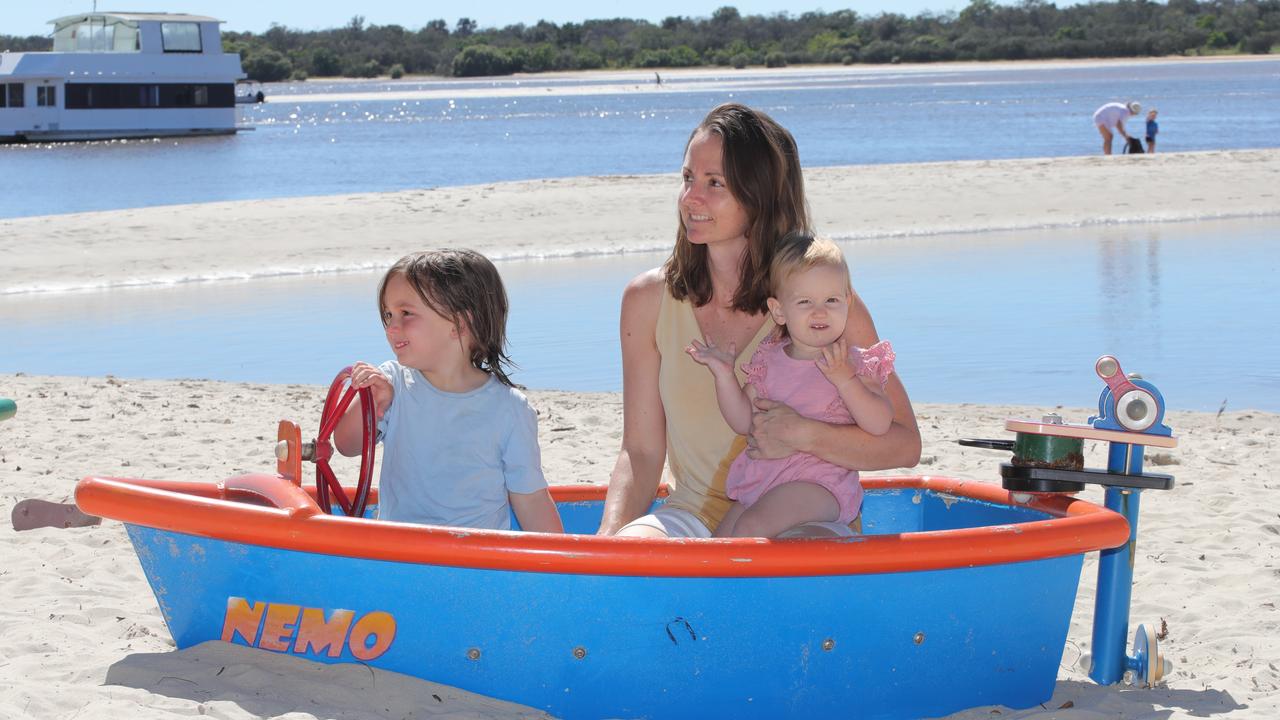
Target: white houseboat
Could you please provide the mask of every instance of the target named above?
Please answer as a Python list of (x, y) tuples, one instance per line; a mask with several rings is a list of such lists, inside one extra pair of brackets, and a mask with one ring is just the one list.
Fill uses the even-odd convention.
[(182, 14), (115, 12), (97, 12), (63, 17), (49, 22), (54, 25), (52, 52), (0, 53), (0, 141), (75, 140), (229, 134), (237, 131), (235, 83), (244, 77), (238, 54), (223, 52), (217, 18)]

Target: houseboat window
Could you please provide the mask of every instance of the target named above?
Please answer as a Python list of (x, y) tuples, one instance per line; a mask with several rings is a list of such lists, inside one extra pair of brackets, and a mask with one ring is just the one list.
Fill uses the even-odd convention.
[(24, 83), (7, 83), (7, 100), (8, 107), (15, 108), (20, 108), (25, 106), (24, 93)]
[(120, 52), (135, 52), (140, 50), (140, 37), (138, 29), (125, 24), (121, 24), (116, 27), (113, 50)]
[(56, 86), (37, 86), (37, 106), (56, 107), (57, 103), (56, 98)]
[(201, 52), (202, 48), (199, 27), (199, 23), (183, 22), (166, 22), (161, 24), (162, 41), (164, 52)]
[(97, 17), (85, 21), (64, 25), (56, 29), (53, 36), (55, 52), (135, 52), (139, 50), (139, 38), (137, 24), (117, 19)]
[(234, 85), (230, 83), (216, 84), (142, 84), (120, 83), (67, 83), (65, 87), (65, 109), (90, 109), (209, 107), (235, 107)]

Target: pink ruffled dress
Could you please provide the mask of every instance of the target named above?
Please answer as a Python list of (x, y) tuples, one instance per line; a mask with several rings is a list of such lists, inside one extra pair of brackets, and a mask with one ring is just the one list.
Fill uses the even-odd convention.
[[(743, 369), (757, 396), (786, 404), (805, 417), (833, 424), (854, 424), (854, 420), (834, 386), (822, 374), (814, 360), (799, 360), (789, 357), (784, 350), (791, 340), (783, 338), (763, 341)], [(750, 459), (744, 451), (731, 464), (726, 481), (726, 490), (729, 497), (750, 508), (765, 492), (780, 484), (800, 480), (817, 484), (829, 490), (838, 500), (840, 507), (839, 523), (848, 523), (858, 516), (863, 496), (858, 473), (820, 459), (810, 454), (797, 452), (785, 458), (771, 459)], [(895, 355), (889, 341), (882, 341), (866, 349), (850, 348), (850, 359), (857, 375), (875, 378), (883, 385), (893, 370)]]

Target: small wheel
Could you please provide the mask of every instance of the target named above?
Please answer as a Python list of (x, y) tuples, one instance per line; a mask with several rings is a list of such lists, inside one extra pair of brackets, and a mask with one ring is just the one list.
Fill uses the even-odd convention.
[[(317, 503), (325, 513), (334, 513), (329, 493), (345, 515), (352, 517), (363, 517), (372, 483), (372, 476), (374, 465), (377, 427), (371, 390), (367, 387), (357, 391), (350, 387), (339, 397), (343, 387), (349, 383), (352, 369), (349, 365), (337, 374), (329, 389), (321, 416), (319, 431), (311, 458), (316, 465), (316, 491)], [(357, 394), (360, 398), (362, 421), (362, 446), (359, 478), (354, 496), (349, 497), (337, 480), (329, 464), (333, 451), (330, 438), (337, 424)]]
[(1163, 682), (1165, 675), (1171, 670), (1171, 662), (1164, 657), (1159, 647), (1159, 641), (1154, 628), (1144, 624), (1140, 624), (1134, 634), (1133, 647), (1133, 659), (1136, 664), (1134, 678), (1136, 684), (1140, 683), (1143, 687), (1154, 687)]

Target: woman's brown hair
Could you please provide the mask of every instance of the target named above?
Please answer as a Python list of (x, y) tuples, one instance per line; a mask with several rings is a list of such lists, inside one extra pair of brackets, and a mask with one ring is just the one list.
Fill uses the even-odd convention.
[(427, 306), (459, 328), (465, 323), (472, 338), (470, 361), (473, 367), (493, 375), (506, 386), (519, 387), (508, 376), (508, 367), (514, 364), (507, 355), (505, 331), (508, 312), (508, 299), (499, 273), (489, 259), (477, 252), (463, 249), (440, 249), (415, 253), (402, 257), (384, 275), (378, 289), (378, 309), (384, 325), (387, 321), (385, 295), (388, 280), (398, 274), (403, 276)]
[[(741, 262), (738, 287), (731, 303), (734, 310), (754, 314), (766, 312), (769, 289), (768, 272), (775, 244), (788, 232), (809, 230), (808, 212), (797, 146), (791, 134), (765, 113), (733, 102), (715, 107), (691, 134), (686, 146), (701, 132), (717, 134), (722, 140), (722, 161), (726, 186), (748, 215), (747, 246)], [(710, 301), (712, 292), (707, 246), (690, 243), (683, 220), (680, 216), (675, 247), (664, 266), (665, 280), (675, 299), (689, 299), (699, 308)]]

